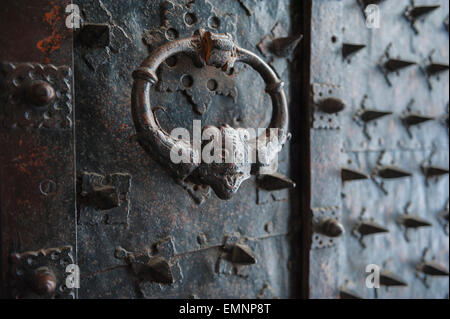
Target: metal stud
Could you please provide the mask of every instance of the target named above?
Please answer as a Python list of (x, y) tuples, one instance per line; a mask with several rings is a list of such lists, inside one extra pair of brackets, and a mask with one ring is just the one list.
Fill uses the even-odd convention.
[(328, 98), (321, 100), (317, 105), (318, 109), (323, 112), (330, 114), (334, 114), (340, 112), (345, 108), (345, 104), (339, 99), (335, 98)]
[(432, 49), (428, 55), (428, 56), (427, 60), (425, 60), (420, 68), (422, 72), (426, 77), (426, 79), (429, 89), (432, 90), (433, 88), (431, 80), (432, 77), (435, 77), (438, 81), (439, 79), (439, 75), (443, 72), (449, 70), (449, 65), (444, 63), (437, 63), (433, 61), (433, 55), (436, 51), (434, 48), (433, 51)]
[(367, 123), (375, 120), (392, 114), (392, 112), (382, 111), (367, 109), (365, 109), (360, 113), (359, 117), (363, 122)]
[(266, 190), (271, 191), (286, 189), (291, 189), (296, 187), (296, 186), (295, 182), (283, 175), (278, 173), (274, 173), (270, 174), (258, 175), (257, 182), (260, 187)]
[(416, 268), (416, 276), (421, 278), (426, 288), (430, 287), (429, 282), (428, 284), (429, 276), (434, 277), (448, 277), (449, 273), (447, 269), (442, 265), (435, 261), (436, 257), (432, 256), (431, 260), (427, 260), (427, 256), (430, 251), (429, 248), (425, 248), (420, 262)]
[(400, 70), (407, 68), (416, 64), (416, 62), (405, 60), (398, 58), (392, 58), (390, 52), (392, 46), (391, 42), (387, 47), (383, 55), (380, 59), (378, 63), (379, 67), (383, 73), (386, 80), (389, 86), (392, 86), (392, 83), (389, 77), (389, 74), (394, 73), (398, 74)]
[(352, 290), (346, 287), (341, 287), (339, 291), (340, 300), (341, 299), (364, 299), (359, 294)]
[(363, 208), (360, 215), (360, 222), (356, 224), (354, 228), (353, 227), (352, 235), (358, 238), (360, 244), (363, 248), (367, 248), (363, 240), (365, 236), (383, 233), (388, 233), (389, 231), (388, 229), (381, 225), (373, 221), (373, 217), (369, 220), (363, 220), (363, 217), (366, 211), (366, 208)]
[(40, 80), (36, 80), (31, 82), (26, 88), (26, 97), (27, 101), (35, 106), (40, 107), (44, 106), (49, 104), (55, 100), (56, 94), (54, 89), (48, 82)]
[(342, 54), (344, 59), (345, 59), (350, 56), (366, 47), (366, 45), (360, 44), (343, 43), (342, 50)]
[(426, 72), (427, 70), (428, 75), (432, 76), (448, 70), (449, 70), (449, 65), (444, 64), (432, 63), (426, 67)]
[(380, 273), (380, 285), (382, 285), (388, 287), (405, 287), (409, 285), (402, 279), (398, 276), (396, 275), (392, 272), (386, 270), (382, 270)]
[(364, 236), (376, 234), (381, 233), (385, 233), (389, 232), (389, 230), (381, 225), (375, 222), (371, 221), (364, 221), (366, 222), (361, 222), (357, 228), (358, 232), (362, 235)]
[(389, 60), (385, 62), (384, 67), (390, 72), (395, 72), (400, 70), (411, 66), (416, 64), (415, 62), (397, 59), (389, 59)]
[(385, 166), (379, 169), (378, 170), (378, 176), (379, 176), (384, 179), (394, 179), (408, 177), (412, 176), (412, 174), (399, 168), (392, 166)]
[(432, 276), (449, 276), (449, 272), (445, 269), (445, 267), (433, 261), (423, 263), (421, 270), (424, 274)]
[(414, 5), (414, 1), (412, 0), (411, 2), (411, 6), (407, 6), (404, 12), (404, 14), (405, 18), (409, 21), (412, 28), (416, 34), (418, 34), (418, 30), (415, 24), (416, 24), (417, 20), (418, 20), (426, 15), (439, 8), (440, 6), (441, 5), (421, 6), (416, 6)]
[(354, 170), (343, 168), (341, 171), (341, 177), (343, 182), (355, 180), (359, 180), (368, 179), (369, 177), (369, 176), (365, 174)]
[(363, 126), (363, 132), (366, 137), (370, 140), (371, 140), (371, 136), (368, 131), (368, 124), (371, 122), (381, 118), (392, 114), (392, 112), (388, 111), (378, 111), (380, 110), (366, 108), (366, 103), (368, 99), (368, 95), (364, 95), (364, 96), (360, 104), (362, 108), (358, 110), (353, 117), (353, 121), (354, 119), (358, 125)]
[(279, 38), (274, 39), (272, 42), (271, 47), (271, 51), (276, 55), (280, 57), (288, 58), (291, 57), (297, 46), (302, 39), (304, 35), (297, 35), (299, 36), (294, 36)]
[(432, 178), (441, 176), (449, 174), (449, 170), (444, 168), (433, 166), (430, 166), (426, 167), (422, 167), (422, 170), (426, 178)]
[(409, 210), (411, 206), (411, 202), (408, 202), (405, 207), (404, 210), (404, 214), (400, 215), (398, 218), (398, 223), (402, 226), (404, 227), (405, 231), (404, 235), (407, 242), (411, 241), (410, 240), (409, 233), (410, 229), (415, 229), (423, 227), (428, 227), (432, 226), (432, 224), (426, 220), (414, 215), (409, 214)]
[(341, 236), (344, 232), (345, 231), (343, 225), (333, 218), (328, 218), (323, 221), (320, 226), (320, 229), (323, 234), (329, 237), (337, 237)]
[(240, 244), (235, 244), (232, 249), (231, 254), (231, 261), (234, 263), (246, 265), (254, 264), (257, 262), (256, 258), (251, 250), (248, 246)]
[(47, 267), (44, 266), (39, 268), (34, 271), (33, 285), (34, 289), (39, 295), (46, 296), (51, 294), (55, 291), (57, 284), (57, 280), (55, 275), (53, 271)]
[(165, 284), (170, 285), (174, 283), (174, 278), (170, 266), (164, 258), (160, 257), (150, 257), (145, 259), (145, 263), (142, 262), (143, 260), (136, 259), (135, 263), (133, 263), (133, 268), (136, 274), (141, 280), (145, 280), (157, 283)]

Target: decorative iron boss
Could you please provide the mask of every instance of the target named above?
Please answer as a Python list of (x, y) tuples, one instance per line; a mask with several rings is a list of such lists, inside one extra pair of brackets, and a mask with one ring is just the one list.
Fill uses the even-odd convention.
[[(237, 191), (243, 181), (253, 175), (274, 173), (277, 169), (278, 154), (289, 137), (287, 103), (282, 83), (276, 74), (263, 60), (253, 53), (236, 45), (229, 34), (215, 34), (208, 31), (199, 30), (191, 37), (172, 41), (158, 48), (148, 57), (144, 61), (138, 69), (133, 72), (134, 83), (132, 93), (132, 112), (138, 140), (143, 149), (162, 165), (168, 168), (179, 181), (211, 186), (220, 199), (230, 199)], [(234, 129), (227, 125), (216, 127), (209, 125), (208, 129), (213, 131), (225, 141), (233, 141), (221, 147), (221, 155), (223, 160), (229, 154), (233, 154), (235, 159), (240, 159), (231, 162), (225, 161), (208, 163), (200, 161), (202, 152), (187, 140), (172, 136), (163, 130), (159, 124), (152, 110), (150, 102), (150, 87), (158, 82), (156, 72), (159, 66), (168, 58), (182, 52), (188, 55), (197, 63), (203, 66), (207, 65), (216, 67), (226, 71), (233, 67), (235, 62), (242, 62), (249, 65), (260, 74), (266, 85), (265, 91), (270, 95), (273, 106), (272, 118), (269, 125), (258, 137), (249, 138), (240, 134), (240, 129)], [(189, 160), (176, 163), (170, 159), (173, 150), (186, 154)], [(254, 154), (254, 160), (249, 160), (249, 154)]]

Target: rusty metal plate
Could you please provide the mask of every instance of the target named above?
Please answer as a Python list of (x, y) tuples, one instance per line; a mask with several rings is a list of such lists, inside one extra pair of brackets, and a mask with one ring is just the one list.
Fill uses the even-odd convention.
[[(72, 52), (72, 31), (66, 28), (64, 21), (66, 17), (64, 10), (71, 1), (21, 1), (2, 6), (0, 13), (0, 38), (2, 70), (0, 76), (1, 95), (0, 108), (0, 176), (1, 254), (2, 296), (37, 297), (26, 294), (27, 289), (35, 285), (35, 278), (28, 272), (24, 273), (26, 286), (15, 287), (16, 283), (24, 281), (13, 281), (12, 257), (30, 251), (42, 251), (50, 247), (76, 246), (75, 174), (74, 139)], [(64, 268), (57, 276), (57, 286), (64, 285)], [(48, 267), (54, 267), (53, 262), (48, 261)], [(41, 260), (42, 266), (47, 263)]]
[[(175, 39), (191, 36), (199, 28), (217, 32), (229, 32), (238, 45), (259, 54), (257, 45), (265, 35), (290, 36), (291, 22), (291, 1), (248, 2), (253, 14), (248, 16), (249, 8), (236, 1), (120, 1), (81, 1), (75, 1), (80, 7), (84, 23), (89, 29), (82, 28), (75, 36), (75, 69), (77, 170), (104, 176), (120, 173), (132, 177), (129, 191), (130, 209), (126, 223), (102, 222), (99, 215), (107, 214), (112, 221), (120, 213), (114, 208), (104, 211), (78, 207), (78, 261), (82, 270), (79, 294), (81, 298), (219, 298), (234, 297), (263, 298), (299, 296), (300, 248), (298, 244), (300, 215), (294, 212), (298, 205), (297, 191), (288, 189), (269, 191), (259, 188), (254, 177), (243, 183), (238, 195), (227, 201), (220, 200), (214, 193), (203, 188), (177, 183), (166, 170), (149, 156), (137, 142), (130, 106), (132, 80), (131, 73), (157, 47)], [(163, 129), (168, 132), (177, 127), (185, 127), (192, 133), (192, 120), (202, 120), (202, 126), (228, 124), (233, 127), (265, 127), (268, 123), (272, 112), (270, 97), (264, 90), (264, 83), (255, 70), (239, 64), (228, 74), (209, 66), (200, 67), (182, 53), (165, 62), (158, 71), (159, 85), (151, 89), (155, 115)], [(265, 58), (282, 78), (289, 96), (291, 69), (286, 58), (268, 54)], [(279, 157), (279, 172), (290, 177), (289, 145), (286, 145)], [(169, 237), (172, 247), (169, 253), (158, 250), (158, 244)], [(130, 253), (133, 258), (116, 258), (115, 253), (118, 247)], [(91, 37), (85, 32), (95, 32), (102, 37)], [(98, 223), (86, 222), (96, 216)], [(109, 32), (109, 38), (102, 32)]]

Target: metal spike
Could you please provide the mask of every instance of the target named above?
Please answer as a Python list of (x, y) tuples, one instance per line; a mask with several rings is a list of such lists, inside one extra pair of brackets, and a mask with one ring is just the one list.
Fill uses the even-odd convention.
[(426, 67), (426, 72), (427, 70), (428, 75), (435, 75), (442, 72), (449, 70), (449, 65), (433, 63)]
[(326, 113), (331, 114), (337, 113), (341, 111), (345, 108), (345, 104), (339, 99), (333, 98), (326, 98), (328, 99), (321, 100), (317, 105), (317, 106), (321, 111)]
[(417, 125), (431, 120), (434, 120), (434, 117), (431, 117), (423, 116), (419, 114), (409, 114), (408, 116), (403, 119), (407, 126)]
[(445, 267), (433, 261), (429, 261), (431, 262), (424, 262), (420, 267), (422, 272), (427, 275), (434, 276), (449, 276), (449, 272), (445, 269)]
[(364, 122), (369, 122), (385, 116), (390, 115), (393, 113), (391, 112), (386, 112), (368, 109), (367, 109), (363, 111), (364, 112), (360, 115), (360, 119)]
[(372, 221), (364, 221), (359, 224), (359, 225), (357, 229), (360, 234), (364, 236), (380, 233), (385, 233), (389, 232), (389, 230), (381, 225)]
[(250, 264), (254, 264), (257, 262), (253, 252), (251, 250), (248, 246), (240, 244), (237, 244), (233, 246), (233, 247), (231, 255), (231, 261), (234, 263), (249, 265)]
[(434, 5), (432, 6), (417, 6), (413, 7), (409, 10), (408, 11), (409, 16), (410, 16), (415, 19), (416, 19), (433, 11), (439, 8), (441, 6), (439, 5)]
[(342, 181), (361, 180), (370, 178), (367, 175), (354, 170), (344, 168), (344, 169), (341, 170), (341, 175)]
[(394, 286), (408, 286), (408, 284), (402, 279), (390, 271), (382, 270), (380, 273), (380, 283), (381, 285), (389, 287)]
[(272, 41), (271, 48), (272, 52), (277, 56), (286, 58), (290, 57), (299, 43), (302, 39), (304, 35), (300, 35), (298, 36), (294, 36), (279, 38), (277, 38)]
[(366, 47), (366, 45), (360, 44), (343, 43), (342, 50), (342, 54), (344, 58), (346, 58), (351, 55), (357, 52)]
[(269, 191), (272, 191), (284, 189), (289, 189), (294, 188), (296, 187), (296, 183), (290, 179), (283, 175), (278, 173), (271, 173), (273, 174), (269, 174), (259, 175), (257, 181), (258, 185), (262, 188)]
[(341, 299), (363, 299), (361, 296), (354, 291), (345, 287), (341, 287), (339, 293)]
[(432, 224), (425, 220), (417, 216), (415, 216), (407, 214), (404, 214), (400, 216), (400, 222), (407, 228), (412, 228), (427, 227), (432, 226)]
[(449, 170), (444, 168), (438, 167), (431, 166), (427, 167), (424, 167), (423, 170), (424, 174), (427, 178), (431, 178), (440, 176), (444, 175), (449, 174)]
[(408, 177), (412, 176), (412, 174), (406, 171), (400, 169), (396, 167), (390, 166), (385, 166), (378, 171), (378, 175), (383, 178), (386, 179), (394, 179), (399, 178)]
[(393, 72), (416, 64), (416, 63), (411, 61), (407, 61), (396, 59), (389, 59), (389, 60), (385, 62), (384, 66), (388, 71)]

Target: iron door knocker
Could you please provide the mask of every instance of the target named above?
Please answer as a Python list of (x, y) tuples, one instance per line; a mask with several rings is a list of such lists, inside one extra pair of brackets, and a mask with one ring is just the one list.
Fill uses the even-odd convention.
[[(158, 48), (148, 57), (144, 61), (140, 67), (133, 72), (134, 83), (132, 93), (132, 108), (133, 118), (139, 143), (143, 148), (161, 164), (169, 168), (175, 177), (183, 181), (188, 180), (201, 185), (210, 185), (220, 199), (229, 199), (239, 188), (242, 182), (252, 175), (272, 173), (278, 169), (275, 160), (288, 138), (288, 114), (286, 97), (283, 88), (283, 84), (275, 73), (263, 60), (253, 53), (236, 45), (229, 34), (215, 34), (208, 31), (199, 30), (191, 37), (170, 42)], [(200, 162), (201, 152), (193, 148), (189, 141), (173, 137), (162, 129), (152, 111), (150, 101), (150, 87), (158, 82), (156, 72), (161, 63), (171, 56), (182, 52), (187, 54), (202, 65), (208, 65), (220, 68), (225, 71), (233, 67), (235, 62), (242, 62), (248, 64), (261, 75), (266, 85), (266, 92), (270, 95), (273, 106), (272, 118), (268, 128), (264, 129), (264, 133), (249, 141), (240, 137), (237, 130), (227, 125), (219, 127), (211, 127), (223, 136), (232, 138), (234, 146), (247, 147), (256, 152), (256, 160), (253, 164), (247, 160), (237, 163), (208, 163)], [(173, 148), (181, 150), (189, 156), (190, 161), (177, 163), (172, 162), (170, 154)], [(221, 151), (236, 153), (238, 148), (225, 146)], [(269, 131), (274, 128), (278, 130), (276, 136)]]

